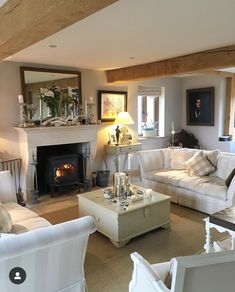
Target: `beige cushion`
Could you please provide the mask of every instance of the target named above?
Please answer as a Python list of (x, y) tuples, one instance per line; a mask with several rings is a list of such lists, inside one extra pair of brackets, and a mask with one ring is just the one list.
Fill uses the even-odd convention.
[(12, 222), (11, 217), (9, 213), (4, 207), (3, 205), (0, 205), (0, 232), (3, 233), (9, 233), (11, 230), (12, 226)]
[(23, 207), (20, 205), (16, 203), (12, 202), (7, 202), (9, 203), (4, 203), (3, 205), (7, 210), (11, 216), (13, 225), (14, 224), (18, 222), (26, 220), (30, 218), (38, 217), (38, 215), (34, 212), (25, 207)]
[(217, 167), (218, 153), (219, 155), (220, 150), (203, 150), (203, 152), (206, 156), (207, 158), (210, 162), (215, 168)]
[(36, 218), (31, 218), (17, 223), (13, 225), (12, 226), (11, 233), (13, 233), (17, 234), (22, 233), (36, 229), (44, 227), (47, 227), (51, 225), (47, 220), (41, 217), (34, 217)]
[(184, 162), (188, 161), (195, 153), (195, 150), (189, 149), (188, 150), (184, 149), (177, 149), (170, 152), (171, 158), (171, 168), (174, 169), (186, 169), (186, 165), (184, 165)]
[(189, 175), (192, 176), (203, 176), (215, 171), (215, 167), (211, 164), (203, 153), (203, 151), (201, 151), (197, 153), (184, 164), (187, 165), (187, 170)]

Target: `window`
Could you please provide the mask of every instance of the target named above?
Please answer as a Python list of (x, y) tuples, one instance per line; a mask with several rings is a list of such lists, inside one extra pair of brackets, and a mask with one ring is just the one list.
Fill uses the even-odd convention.
[(143, 125), (149, 128), (154, 127), (158, 129), (158, 136), (164, 136), (165, 130), (164, 120), (165, 118), (165, 91), (164, 87), (147, 87), (139, 86), (138, 89), (138, 134), (142, 136)]

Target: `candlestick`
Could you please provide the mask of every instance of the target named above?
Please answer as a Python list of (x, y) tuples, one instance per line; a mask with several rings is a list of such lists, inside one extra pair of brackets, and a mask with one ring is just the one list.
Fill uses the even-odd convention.
[(40, 121), (41, 123), (43, 119), (42, 108), (42, 100), (40, 97), (39, 102), (39, 115)]
[(87, 115), (87, 100), (85, 100), (85, 115)]
[(18, 95), (18, 100), (20, 104), (24, 103), (23, 95), (19, 94), (21, 95)]
[(175, 133), (174, 121), (173, 123), (172, 121), (172, 133)]
[(128, 153), (128, 171), (130, 171), (131, 167), (131, 155), (132, 154)]

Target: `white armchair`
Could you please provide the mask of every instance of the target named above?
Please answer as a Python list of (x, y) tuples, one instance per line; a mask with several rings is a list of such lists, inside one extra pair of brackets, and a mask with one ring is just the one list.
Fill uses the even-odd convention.
[[(31, 292), (53, 292), (57, 291), (70, 292), (85, 292), (84, 261), (89, 234), (96, 230), (94, 218), (90, 216), (86, 216), (78, 219), (47, 227), (20, 234), (7, 238), (0, 239), (0, 291), (9, 291), (14, 292), (18, 291)], [(9, 278), (9, 272), (15, 267), (20, 267), (24, 269), (26, 273), (26, 280), (21, 284), (13, 284)]]
[(225, 252), (220, 252), (208, 254), (179, 257), (173, 258), (170, 263), (166, 263), (151, 265), (140, 255), (136, 252), (131, 254), (131, 257), (134, 262), (134, 267), (132, 279), (129, 285), (129, 292), (143, 292), (141, 291), (150, 292), (200, 292), (204, 291), (209, 292), (234, 291), (235, 283), (234, 271), (235, 267), (235, 251), (223, 251)]

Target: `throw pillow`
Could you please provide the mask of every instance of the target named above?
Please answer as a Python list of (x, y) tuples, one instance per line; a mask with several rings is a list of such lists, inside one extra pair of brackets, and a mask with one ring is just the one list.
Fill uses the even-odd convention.
[(3, 205), (0, 205), (0, 233), (9, 233), (11, 231), (12, 225), (12, 220), (10, 215), (6, 208), (5, 209)]
[(213, 151), (207, 150), (203, 150), (203, 151), (207, 158), (210, 162), (216, 169), (217, 165), (218, 155), (220, 151), (221, 150), (211, 150)]
[(170, 152), (171, 158), (171, 168), (174, 169), (187, 169), (187, 168), (184, 164), (184, 162), (188, 161), (194, 154), (195, 152), (195, 150), (175, 149), (177, 150), (173, 150)]
[(203, 176), (215, 171), (215, 167), (211, 165), (211, 164), (208, 160), (203, 153), (203, 151), (201, 151), (197, 153), (185, 163), (187, 166), (187, 170), (189, 175), (192, 176)]
[(235, 174), (235, 168), (234, 168), (226, 179), (225, 182), (226, 186), (229, 187), (232, 180)]

